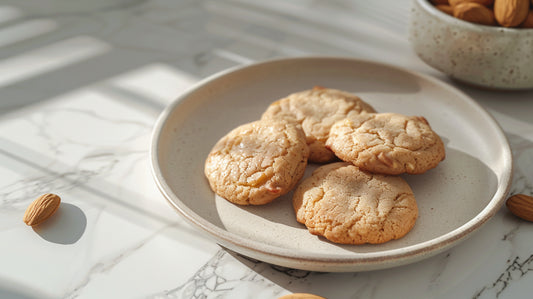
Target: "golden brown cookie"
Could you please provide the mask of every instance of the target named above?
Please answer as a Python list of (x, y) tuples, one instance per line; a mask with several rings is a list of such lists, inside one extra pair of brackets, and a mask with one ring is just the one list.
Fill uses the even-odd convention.
[(204, 171), (213, 191), (229, 201), (237, 204), (246, 205), (250, 204), (255, 205), (265, 204), (290, 191), (303, 176), (307, 162), (309, 151), (303, 131), (299, 126), (281, 121), (264, 120), (241, 125), (220, 139), (213, 148), (206, 159)]
[(418, 216), (418, 210), (414, 195), (410, 187), (401, 177), (376, 174), (362, 171), (354, 165), (344, 162), (338, 162), (325, 165), (316, 169), (311, 176), (301, 182), (295, 191), (293, 198), (293, 205), (296, 215), (297, 221), (304, 224), (312, 234), (323, 236), (332, 242), (346, 244), (382, 243), (402, 237), (412, 229)]
[(409, 116), (393, 113), (381, 113), (377, 114), (356, 115), (338, 122), (332, 126), (326, 145), (342, 160), (352, 163), (360, 168), (371, 172), (385, 174), (399, 174), (404, 173), (419, 174), (437, 166), (445, 157), (445, 149), (441, 138), (433, 131), (425, 118), (414, 116)]
[(263, 114), (261, 119), (281, 119), (296, 122), (300, 124), (305, 132), (310, 151), (309, 162), (324, 163), (334, 160), (335, 156), (325, 145), (331, 126), (336, 122), (350, 116), (359, 114), (363, 112), (376, 112), (371, 106), (356, 96), (350, 93), (338, 90), (319, 87), (312, 88), (314, 89), (294, 93), (271, 104)]

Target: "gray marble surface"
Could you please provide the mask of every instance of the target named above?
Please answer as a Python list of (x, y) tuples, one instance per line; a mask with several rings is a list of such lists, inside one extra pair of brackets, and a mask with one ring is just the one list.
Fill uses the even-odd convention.
[[(149, 150), (152, 127), (161, 111), (187, 88), (207, 76), (230, 67), (273, 58), (312, 55), (346, 56), (388, 63), (433, 76), (459, 88), (487, 109), (502, 126), (512, 147), (515, 163), (511, 193), (533, 194), (533, 91), (501, 92), (475, 89), (450, 80), (418, 59), (410, 47), (406, 36), (411, 2), (407, 0), (266, 1), (126, 0), (67, 1), (5, 0), (0, 3), (0, 221), (0, 298), (274, 298), (294, 292), (314, 293), (329, 298), (530, 298), (533, 288), (533, 227), (531, 223), (518, 220), (504, 208), (488, 223), (466, 241), (443, 253), (417, 263), (385, 270), (356, 273), (319, 273), (274, 266), (242, 256), (221, 248), (171, 209), (157, 189), (150, 172)], [(32, 229), (21, 222), (25, 209), (38, 195), (48, 192), (60, 194), (63, 200), (62, 207), (50, 221)]]

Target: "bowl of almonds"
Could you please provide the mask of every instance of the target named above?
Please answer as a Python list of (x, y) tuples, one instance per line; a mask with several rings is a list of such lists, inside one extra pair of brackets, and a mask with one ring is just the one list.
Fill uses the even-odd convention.
[(414, 0), (409, 29), (409, 38), (414, 50), (421, 59), (429, 65), (455, 79), (472, 85), (494, 89), (512, 90), (533, 89), (533, 0)]

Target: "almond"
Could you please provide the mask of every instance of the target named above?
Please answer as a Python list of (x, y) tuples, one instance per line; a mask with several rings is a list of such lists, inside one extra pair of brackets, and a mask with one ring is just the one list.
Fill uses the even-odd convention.
[(494, 0), (494, 11), (495, 17), (497, 21), (501, 26), (508, 27), (515, 27), (519, 25), (525, 21), (528, 15), (530, 3), (530, 1), (526, 0)]
[(486, 7), (480, 4), (471, 2), (466, 2), (455, 5), (453, 13), (454, 17), (470, 22), (485, 25), (495, 25), (496, 23), (493, 11)]
[(431, 0), (431, 2), (435, 5), (449, 5), (449, 1), (447, 0)]
[(520, 27), (525, 28), (533, 28), (533, 10), (530, 10), (526, 19), (520, 26)]
[(528, 195), (520, 194), (516, 194), (507, 199), (506, 204), (507, 208), (515, 215), (521, 219), (533, 222), (533, 197)]
[(59, 196), (51, 193), (47, 193), (40, 196), (32, 202), (25, 212), (23, 220), (28, 226), (32, 226), (37, 225), (41, 223), (49, 218), (56, 212), (59, 207), (61, 200)]
[(455, 6), (462, 3), (477, 3), (486, 6), (490, 6), (494, 4), (494, 0), (449, 0), (449, 5), (451, 6)]
[(436, 8), (445, 13), (449, 15), (453, 16), (453, 7), (449, 5), (436, 5)]

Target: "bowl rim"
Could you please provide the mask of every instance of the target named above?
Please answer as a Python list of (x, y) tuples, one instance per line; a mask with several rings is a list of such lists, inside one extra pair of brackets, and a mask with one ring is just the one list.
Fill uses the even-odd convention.
[(451, 22), (457, 25), (473, 31), (482, 32), (489, 32), (497, 34), (502, 33), (516, 35), (522, 34), (525, 32), (533, 32), (533, 28), (511, 28), (499, 26), (492, 26), (477, 24), (469, 22), (456, 18), (445, 13), (436, 8), (429, 0), (415, 0), (415, 2), (419, 4), (419, 6), (434, 17), (444, 22)]

